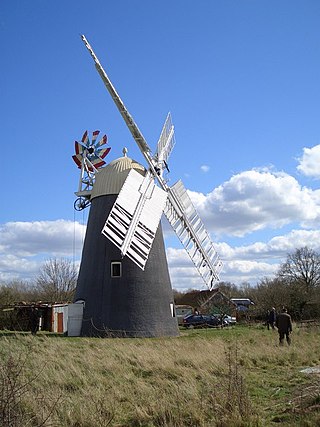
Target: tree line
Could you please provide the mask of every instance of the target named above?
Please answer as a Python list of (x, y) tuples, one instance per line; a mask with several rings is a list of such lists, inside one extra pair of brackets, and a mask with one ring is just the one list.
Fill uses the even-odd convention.
[[(305, 246), (288, 254), (286, 259), (281, 265), (273, 278), (263, 278), (255, 286), (245, 283), (238, 286), (230, 282), (219, 282), (218, 287), (228, 298), (249, 298), (255, 303), (251, 310), (251, 316), (262, 320), (268, 311), (274, 306), (279, 312), (282, 307), (286, 307), (295, 320), (320, 318), (320, 253)], [(23, 301), (28, 302), (42, 301), (55, 303), (60, 302), (71, 302), (75, 293), (78, 272), (73, 263), (67, 259), (59, 259), (55, 258), (47, 261), (42, 265), (37, 276), (33, 282), (15, 281), (0, 283), (0, 307)], [(175, 295), (182, 294), (175, 290)]]
[[(250, 309), (251, 318), (255, 318), (258, 320), (264, 320), (268, 311), (274, 306), (279, 313), (284, 306), (295, 320), (320, 318), (320, 254), (306, 246), (287, 254), (286, 260), (280, 266), (277, 272), (273, 278), (263, 278), (254, 285), (247, 283), (243, 283), (239, 286), (229, 282), (221, 282), (217, 285), (220, 291), (229, 298), (249, 298), (254, 304)], [(180, 294), (176, 290), (175, 294)]]

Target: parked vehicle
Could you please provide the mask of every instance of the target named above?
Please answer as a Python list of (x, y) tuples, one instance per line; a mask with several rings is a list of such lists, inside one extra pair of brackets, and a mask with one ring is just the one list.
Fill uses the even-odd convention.
[(231, 316), (227, 315), (226, 316), (225, 314), (224, 319), (229, 325), (233, 325), (236, 324), (237, 320), (236, 322), (236, 317)]
[(187, 305), (177, 305), (175, 306), (176, 312), (176, 317), (178, 321), (178, 324), (182, 326), (183, 322), (184, 317), (193, 313), (193, 309), (191, 306)]
[(219, 319), (215, 316), (211, 315), (192, 314), (187, 316), (183, 319), (183, 326), (187, 328), (191, 328), (210, 327), (217, 327), (221, 325), (221, 323)]
[(227, 325), (235, 325), (237, 322), (236, 317), (235, 317), (228, 315), (223, 315), (215, 313), (213, 313), (213, 317), (214, 316), (221, 320), (223, 317), (224, 324)]

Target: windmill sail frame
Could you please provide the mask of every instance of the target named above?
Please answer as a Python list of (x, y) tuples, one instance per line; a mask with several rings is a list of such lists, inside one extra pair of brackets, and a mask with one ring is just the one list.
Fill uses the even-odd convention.
[[(222, 268), (222, 263), (201, 220), (192, 204), (191, 199), (187, 200), (186, 191), (182, 185), (178, 184), (170, 188), (162, 176), (163, 167), (166, 163), (174, 144), (173, 128), (170, 115), (170, 123), (166, 127), (167, 120), (163, 129), (163, 140), (161, 135), (158, 144), (158, 152), (153, 158), (150, 149), (144, 137), (125, 106), (84, 35), (80, 35), (94, 62), (97, 70), (112, 98), (145, 159), (149, 166), (151, 175), (157, 180), (160, 186), (167, 194), (167, 204), (164, 211), (169, 221), (188, 253), (199, 273), (209, 288), (210, 290), (219, 279), (219, 274)], [(191, 213), (186, 213), (187, 208), (191, 209)], [(139, 222), (138, 216), (134, 219)]]

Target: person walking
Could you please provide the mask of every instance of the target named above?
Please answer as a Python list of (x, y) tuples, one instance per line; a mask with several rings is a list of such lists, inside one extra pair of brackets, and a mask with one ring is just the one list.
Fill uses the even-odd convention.
[(272, 309), (268, 312), (267, 325), (267, 329), (269, 330), (271, 325), (272, 330), (273, 329), (275, 328), (276, 318), (276, 311), (274, 307), (272, 307)]
[(292, 331), (292, 321), (291, 316), (287, 313), (287, 309), (283, 308), (282, 312), (277, 316), (276, 321), (276, 325), (278, 329), (279, 337), (279, 344), (283, 346), (284, 340), (285, 337), (289, 346), (291, 344), (291, 340), (290, 335)]

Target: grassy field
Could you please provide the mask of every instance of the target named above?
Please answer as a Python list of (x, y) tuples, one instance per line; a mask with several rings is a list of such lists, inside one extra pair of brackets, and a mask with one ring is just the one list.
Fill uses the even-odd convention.
[(2, 333), (0, 337), (0, 426), (71, 426), (76, 427), (129, 426), (190, 426), (270, 426), (278, 424), (285, 426), (320, 426), (320, 374), (309, 375), (299, 372), (304, 368), (320, 365), (320, 327), (302, 328), (295, 327), (292, 337), (292, 346), (279, 347), (277, 332), (267, 330), (260, 326), (236, 326), (228, 329), (214, 329), (182, 331), (180, 338), (144, 339), (119, 339), (71, 338), (40, 333), (36, 337), (26, 333)]

